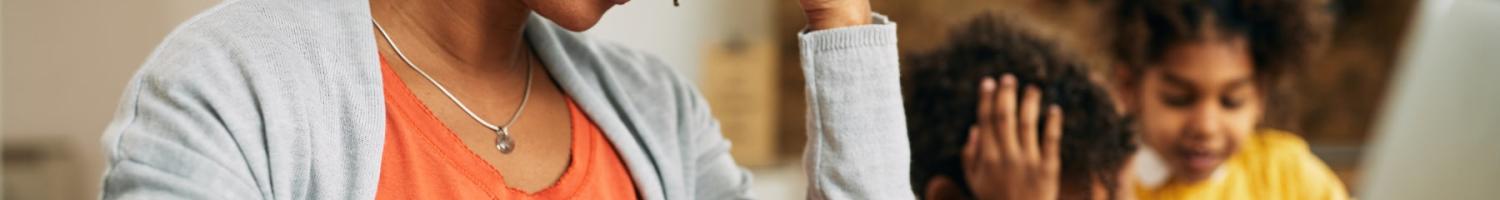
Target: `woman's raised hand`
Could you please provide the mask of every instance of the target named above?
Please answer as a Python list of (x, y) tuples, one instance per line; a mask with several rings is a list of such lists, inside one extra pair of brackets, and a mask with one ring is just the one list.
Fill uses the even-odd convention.
[(799, 0), (801, 5), (808, 20), (810, 30), (820, 30), (868, 24), (871, 22), (871, 8), (868, 0)]
[[(1047, 106), (1047, 122), (1044, 127), (1037, 126), (1042, 110), (1041, 91), (1033, 86), (1026, 87), (1024, 96), (1017, 97), (1018, 83), (1012, 75), (1005, 75), (998, 83), (992, 78), (985, 78), (981, 84), (978, 118), (970, 133), (962, 153), (962, 162), (968, 185), (978, 199), (993, 200), (999, 199), (1020, 200), (1056, 199), (1058, 195), (1060, 162), (1059, 157), (1059, 142), (1062, 132), (1062, 113), (1057, 106)], [(1045, 137), (1038, 141), (1038, 131), (1045, 132)]]

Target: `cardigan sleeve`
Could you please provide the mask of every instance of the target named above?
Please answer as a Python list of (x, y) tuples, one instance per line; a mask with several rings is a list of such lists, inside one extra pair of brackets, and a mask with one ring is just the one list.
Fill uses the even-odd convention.
[(808, 175), (808, 199), (914, 199), (909, 181), (910, 153), (906, 131), (900, 83), (900, 74), (895, 24), (886, 17), (876, 14), (871, 25), (858, 26), (799, 33), (802, 67), (806, 82), (809, 121), (803, 161)]

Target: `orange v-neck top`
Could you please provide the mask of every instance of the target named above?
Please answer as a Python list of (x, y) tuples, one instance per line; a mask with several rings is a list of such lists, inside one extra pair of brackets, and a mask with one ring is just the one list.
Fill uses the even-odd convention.
[(637, 199), (635, 188), (627, 169), (611, 144), (595, 124), (568, 98), (567, 103), (570, 112), (572, 142), (570, 162), (560, 179), (547, 188), (531, 193), (507, 186), (501, 173), (475, 154), (422, 103), (386, 63), (382, 62), (382, 76), (384, 85), (387, 120), (387, 130), (376, 199), (628, 199)]

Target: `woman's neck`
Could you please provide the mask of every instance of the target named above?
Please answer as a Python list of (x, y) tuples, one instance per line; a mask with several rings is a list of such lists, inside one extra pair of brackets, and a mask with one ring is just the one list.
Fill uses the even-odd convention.
[(515, 51), (530, 51), (524, 47), (523, 29), (530, 11), (521, 1), (507, 0), (448, 0), (426, 1), (394, 0), (370, 0), (372, 17), (380, 23), (391, 37), (408, 57), (425, 62), (443, 63), (454, 67), (507, 66), (514, 65), (522, 54), (529, 57), (529, 53), (521, 53)]

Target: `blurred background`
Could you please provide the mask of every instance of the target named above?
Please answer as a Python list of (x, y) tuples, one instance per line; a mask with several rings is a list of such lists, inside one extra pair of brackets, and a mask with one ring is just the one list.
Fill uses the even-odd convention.
[[(0, 142), (0, 155), (3, 159), (3, 199), (96, 199), (103, 164), (98, 138), (115, 109), (124, 84), (155, 46), (177, 24), (219, 1), (199, 0), (0, 0)], [(764, 199), (799, 199), (804, 196), (799, 159), (804, 137), (803, 88), (794, 34), (805, 24), (796, 1), (682, 0), (682, 7), (672, 7), (668, 0), (638, 0), (613, 10), (588, 34), (656, 54), (680, 69), (681, 73), (698, 81), (734, 146), (732, 152), (739, 162), (756, 172), (756, 192)], [(1333, 39), (1314, 67), (1290, 81), (1297, 86), (1280, 96), (1267, 121), (1268, 125), (1302, 134), (1312, 146), (1312, 151), (1334, 168), (1352, 191), (1361, 187), (1361, 161), (1391, 81), (1417, 2), (1410, 0), (1359, 1), (1355, 0), (1323, 0), (1337, 19), (1332, 29)], [(1102, 56), (1106, 37), (1099, 32), (1103, 4), (1096, 0), (1031, 1), (1019, 0), (871, 0), (875, 10), (898, 22), (901, 52), (922, 52), (946, 40), (947, 30), (978, 14), (989, 12), (1021, 20), (1039, 34), (1057, 41), (1100, 68), (1112, 65)]]

